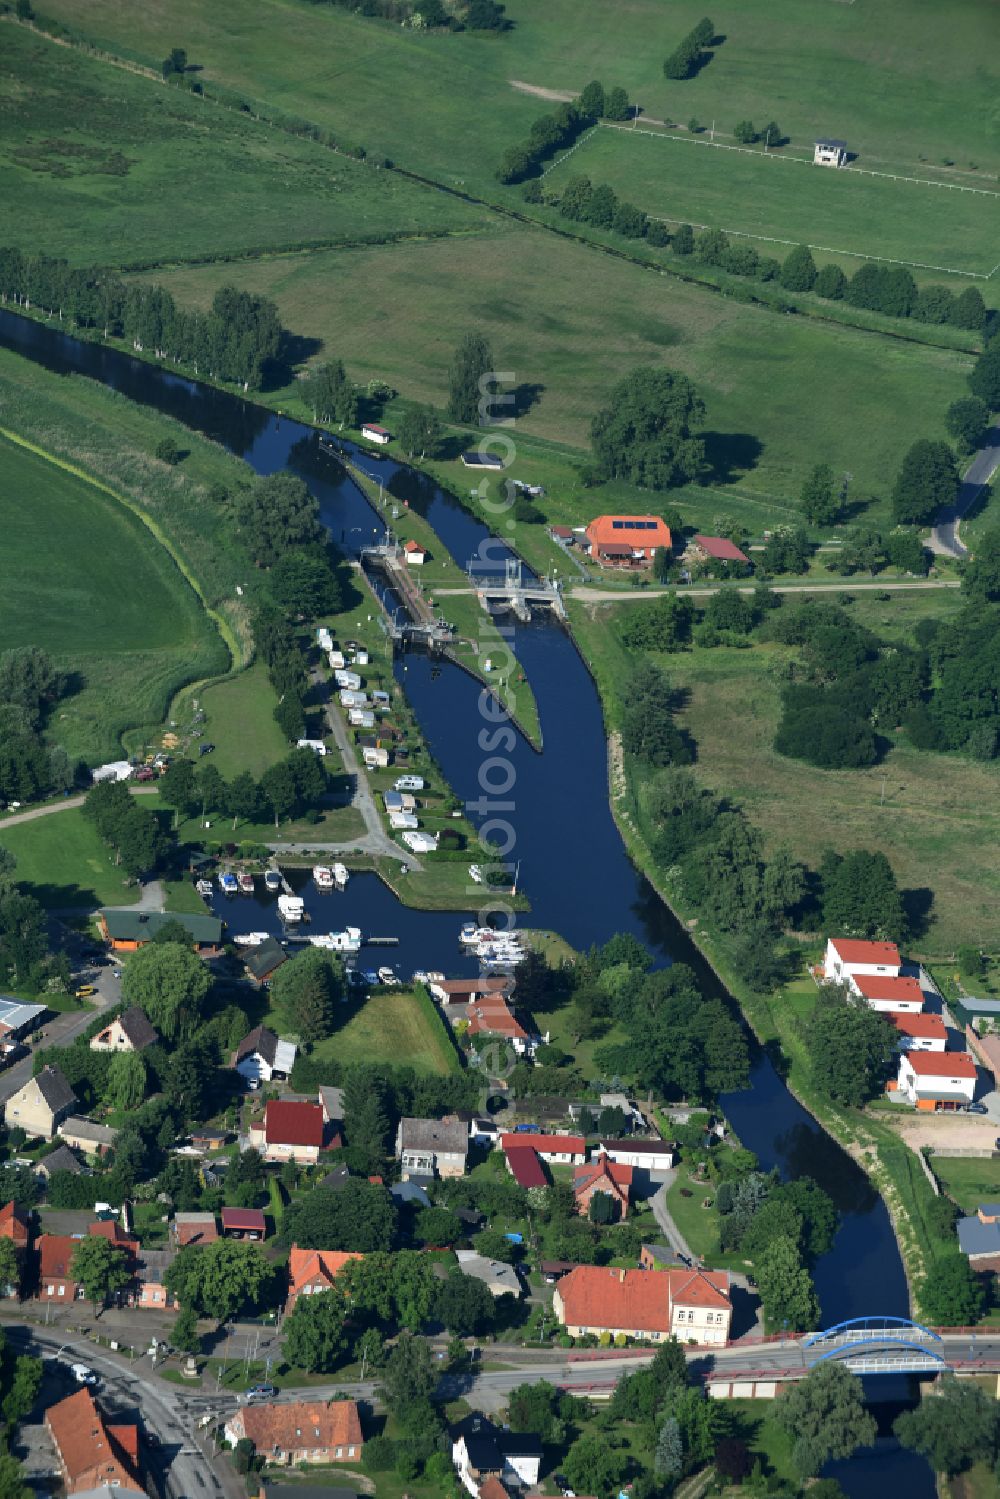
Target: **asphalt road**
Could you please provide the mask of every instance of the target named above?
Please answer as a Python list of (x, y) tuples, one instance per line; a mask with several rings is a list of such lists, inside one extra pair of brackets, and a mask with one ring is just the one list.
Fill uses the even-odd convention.
[(960, 559), (968, 556), (968, 550), (961, 540), (959, 532), (960, 522), (972, 506), (980, 492), (1000, 465), (1000, 425), (990, 429), (983, 447), (975, 455), (962, 480), (956, 504), (940, 512), (932, 529), (928, 544), (934, 552)]

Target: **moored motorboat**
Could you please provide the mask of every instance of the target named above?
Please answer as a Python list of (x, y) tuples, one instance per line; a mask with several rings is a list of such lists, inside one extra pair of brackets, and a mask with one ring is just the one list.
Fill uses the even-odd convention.
[(259, 946), (269, 938), (270, 934), (264, 931), (254, 931), (240, 934), (234, 934), (231, 939), (233, 943), (239, 946)]
[(241, 871), (238, 876), (238, 883), (240, 892), (246, 894), (253, 894), (255, 888), (253, 875), (247, 871)]
[(279, 913), (283, 920), (287, 922), (298, 922), (303, 919), (304, 911), (304, 900), (300, 897), (292, 895), (283, 894), (279, 896), (277, 904)]
[(206, 899), (210, 898), (213, 893), (213, 886), (211, 880), (203, 879), (197, 880), (196, 885), (197, 894)]
[(334, 881), (337, 887), (342, 890), (346, 887), (350, 876), (347, 868), (342, 862), (338, 862), (333, 865), (332, 870)]
[(265, 888), (271, 892), (278, 892), (282, 887), (282, 877), (279, 870), (273, 869), (268, 869), (264, 875)]
[(313, 878), (317, 888), (323, 891), (328, 891), (333, 889), (334, 885), (334, 878), (332, 870), (325, 866), (315, 866), (312, 871)]
[(239, 887), (236, 875), (229, 871), (223, 871), (218, 876), (218, 882), (221, 890), (228, 895), (235, 895), (238, 891)]

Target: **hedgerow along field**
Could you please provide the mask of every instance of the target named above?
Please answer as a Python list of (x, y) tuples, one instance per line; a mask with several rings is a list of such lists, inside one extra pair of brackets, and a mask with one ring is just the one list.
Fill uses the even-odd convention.
[(994, 22), (988, 0), (899, 0), (891, 6), (818, 0), (771, 0), (757, 7), (731, 0), (707, 8), (724, 41), (695, 79), (670, 83), (662, 74), (662, 60), (705, 13), (704, 0), (632, 0), (626, 9), (596, 0), (506, 0), (512, 27), (506, 34), (427, 34), (301, 0), (267, 0), (250, 8), (239, 0), (221, 0), (207, 8), (195, 0), (172, 0), (170, 6), (127, 6), (119, 0), (46, 0), (45, 13), (124, 54), (157, 64), (174, 46), (184, 46), (207, 78), (335, 129), (408, 166), (452, 183), (490, 180), (498, 157), (550, 104), (512, 90), (511, 81), (576, 93), (593, 77), (625, 87), (650, 117), (686, 122), (693, 114), (728, 131), (743, 117), (763, 124), (775, 117), (793, 140), (811, 142), (815, 135), (839, 135), (872, 160), (931, 164), (995, 174), (1000, 167), (1000, 142), (995, 133), (996, 49), (986, 45)]
[(781, 151), (744, 150), (713, 145), (705, 138), (639, 128), (597, 129), (546, 174), (544, 187), (558, 191), (576, 174), (612, 186), (616, 193), (657, 218), (715, 228), (752, 239), (760, 254), (783, 259), (790, 247), (803, 242), (813, 246), (818, 263), (834, 258), (849, 270), (868, 257), (896, 261), (912, 268), (921, 285), (933, 279), (931, 273), (964, 272), (975, 286), (997, 269), (1000, 246), (1000, 187), (985, 182), (976, 192), (963, 187), (823, 168)]
[[(665, 364), (692, 377), (706, 403), (713, 473), (708, 487), (672, 492), (668, 500), (697, 505), (701, 524), (720, 512), (754, 506), (753, 527), (796, 519), (801, 481), (818, 460), (853, 474), (852, 496), (885, 499), (907, 446), (922, 435), (944, 436), (943, 417), (949, 402), (963, 393), (970, 356), (771, 312), (721, 297), (666, 276), (652, 274), (537, 230), (521, 229), (478, 238), (267, 259), (240, 267), (242, 285), (275, 298), (286, 326), (321, 339), (325, 349), (343, 358), (353, 379), (385, 378), (406, 397), (445, 407), (448, 363), (463, 331), (474, 326), (488, 335), (499, 369), (512, 370), (525, 395), (517, 436), (543, 439), (514, 469), (516, 476), (548, 482), (555, 505), (571, 491), (578, 501), (605, 508), (612, 489), (582, 493), (574, 469), (589, 441), (589, 424), (616, 380), (638, 364)], [(208, 305), (227, 268), (208, 265), (156, 275), (184, 305)], [(646, 509), (650, 497), (616, 484), (615, 501)], [(470, 487), (469, 474), (456, 464), (446, 476), (463, 493)], [(292, 385), (273, 397), (287, 410), (299, 399)], [(363, 298), (374, 313), (359, 320), (356, 309)]]
[(133, 725), (161, 720), (174, 690), (185, 680), (226, 669), (229, 653), (198, 600), (168, 554), (138, 518), (94, 486), (0, 436), (0, 519), (6, 560), (4, 589), (0, 593), (0, 638), (5, 648), (41, 645), (72, 678), (71, 692), (55, 706), (49, 725), (50, 738), (91, 763), (121, 750), (120, 733)]
[(102, 63), (10, 24), (4, 26), (0, 84), (0, 157), (4, 180), (3, 242), (65, 258), (75, 264), (134, 264), (221, 254), (237, 256), (248, 250), (471, 228), (483, 217), (480, 210), (394, 175), (252, 121), (234, 109), (222, 109), (183, 91)]

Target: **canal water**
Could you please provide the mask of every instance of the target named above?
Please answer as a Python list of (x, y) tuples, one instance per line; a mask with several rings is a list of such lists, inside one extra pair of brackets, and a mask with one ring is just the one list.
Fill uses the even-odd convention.
[[(491, 798), (510, 802), (521, 882), (532, 903), (529, 925), (555, 931), (579, 949), (604, 941), (616, 932), (634, 932), (663, 963), (690, 962), (707, 993), (721, 989), (680, 925), (627, 857), (608, 806), (605, 732), (596, 688), (570, 637), (560, 625), (541, 620), (513, 627), (512, 643), (538, 702), (545, 750), (537, 754), (519, 734), (508, 756), (514, 777), (509, 792)], [(4, 311), (0, 313), (0, 343), (60, 373), (86, 374), (222, 443), (263, 474), (289, 467), (309, 483), (334, 540), (351, 554), (382, 536), (384, 525), (337, 461), (320, 448), (313, 430), (239, 399)], [(755, 1046), (750, 1087), (723, 1098), (725, 1112), (745, 1145), (787, 1177), (809, 1174), (831, 1195), (842, 1217), (834, 1245), (814, 1269), (825, 1325), (862, 1314), (908, 1315), (909, 1303), (903, 1268), (886, 1209), (861, 1170), (793, 1098), (764, 1049)], [(358, 875), (343, 893), (320, 894), (307, 878), (302, 889), (315, 932), (358, 925), (366, 936), (398, 937), (398, 947), (365, 947), (360, 967), (391, 965), (405, 976), (418, 967), (458, 974), (476, 971), (457, 943), (460, 913), (421, 913), (402, 906), (375, 876)], [(406, 652), (395, 667), (437, 762), (458, 796), (473, 806), (483, 794), (478, 777), (489, 752), (480, 747), (482, 686), (462, 669), (418, 652)], [(487, 534), (480, 522), (427, 477), (344, 444), (362, 468), (384, 484), (389, 495), (421, 510), (461, 570)], [(887, 1442), (835, 1469), (851, 1499), (874, 1499), (888, 1483), (905, 1487), (912, 1499), (934, 1495), (933, 1477), (927, 1465)], [(224, 910), (232, 930), (279, 930), (276, 905), (262, 894), (238, 899)]]

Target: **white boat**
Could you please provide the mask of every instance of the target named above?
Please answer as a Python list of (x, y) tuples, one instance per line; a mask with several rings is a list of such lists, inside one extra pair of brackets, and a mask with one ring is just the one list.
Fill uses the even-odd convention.
[(302, 920), (304, 913), (304, 900), (300, 897), (292, 895), (280, 894), (277, 903), (279, 914), (285, 922), (298, 922)]
[(482, 868), (477, 864), (473, 864), (469, 866), (469, 876), (476, 884), (482, 884), (484, 880)]
[(419, 969), (413, 972), (412, 979), (413, 984), (427, 984), (429, 981), (429, 977), (426, 971)]
[(239, 888), (237, 878), (232, 872), (227, 871), (218, 874), (218, 883), (221, 890), (228, 895), (237, 893)]
[(347, 868), (343, 863), (338, 862), (333, 865), (332, 871), (335, 884), (341, 890), (345, 888), (349, 879), (349, 872)]
[(213, 886), (211, 881), (207, 879), (199, 879), (196, 883), (196, 889), (198, 894), (202, 897), (207, 899), (211, 897), (213, 893)]
[(378, 969), (378, 976), (381, 984), (391, 986), (398, 985), (399, 981), (395, 972), (391, 967), (383, 966)]
[(427, 972), (426, 976), (427, 982), (437, 983), (441, 983), (445, 981), (445, 974), (440, 971), (431, 970)]
[(271, 892), (281, 891), (282, 886), (282, 878), (279, 870), (272, 869), (268, 869), (264, 875), (265, 888)]
[(490, 927), (480, 927), (472, 923), (466, 923), (461, 929), (459, 936), (460, 943), (467, 946), (475, 946), (483, 942), (496, 941), (500, 934)]
[(252, 874), (246, 871), (242, 871), (238, 876), (238, 883), (240, 891), (245, 894), (254, 894), (254, 879)]
[(262, 931), (255, 931), (241, 934), (234, 934), (231, 939), (235, 945), (255, 947), (259, 946), (269, 938), (270, 933)]
[(317, 886), (320, 890), (327, 891), (332, 890), (334, 886), (334, 877), (332, 871), (327, 866), (315, 866), (312, 872), (313, 878)]
[(361, 930), (355, 927), (349, 927), (342, 931), (316, 935), (309, 938), (310, 943), (314, 946), (327, 951), (357, 953), (361, 946)]

